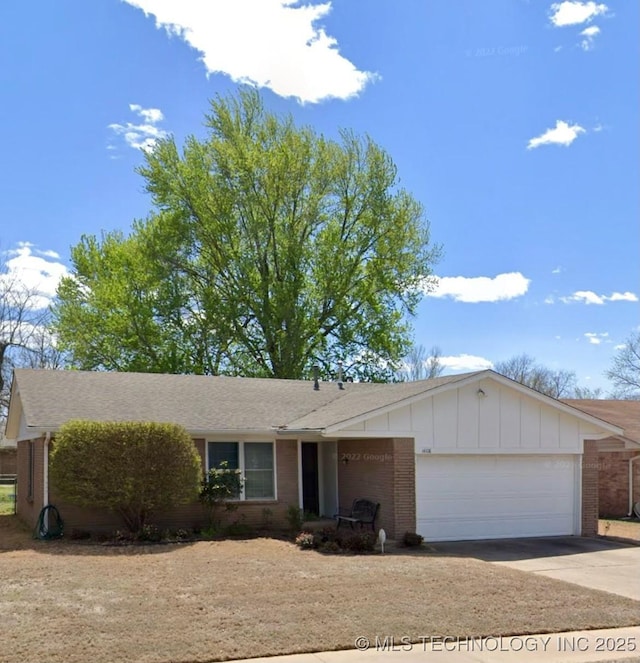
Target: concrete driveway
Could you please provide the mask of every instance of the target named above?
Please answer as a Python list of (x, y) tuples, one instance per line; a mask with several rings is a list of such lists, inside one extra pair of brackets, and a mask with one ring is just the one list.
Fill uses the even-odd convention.
[(441, 554), (472, 557), (482, 560), (596, 589), (605, 591), (640, 600), (640, 546), (592, 538), (572, 537), (546, 537), (538, 538), (434, 543), (433, 547)]

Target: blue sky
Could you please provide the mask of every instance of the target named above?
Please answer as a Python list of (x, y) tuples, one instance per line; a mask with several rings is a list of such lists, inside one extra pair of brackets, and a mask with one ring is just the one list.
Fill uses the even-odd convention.
[(640, 4), (623, 0), (598, 2), (523, 0), (385, 0), (332, 0), (325, 3), (287, 0), (60, 0), (53, 2), (4, 2), (0, 11), (0, 94), (2, 103), (0, 181), (0, 250), (9, 269), (50, 297), (81, 234), (129, 228), (133, 219), (146, 216), (151, 204), (134, 169), (157, 138), (171, 132), (180, 144), (188, 134), (204, 135), (202, 120), (211, 98), (250, 83), (261, 88), (267, 106), (332, 137), (344, 126), (370, 135), (396, 160), (402, 185), (424, 204), (434, 240), (444, 246), (444, 256), (435, 269), (441, 284), (422, 301), (414, 323), (416, 343), (440, 346), (449, 370), (474, 370), (525, 351), (549, 367), (574, 370), (582, 386), (610, 388), (603, 374), (617, 348), (639, 324), (639, 124)]

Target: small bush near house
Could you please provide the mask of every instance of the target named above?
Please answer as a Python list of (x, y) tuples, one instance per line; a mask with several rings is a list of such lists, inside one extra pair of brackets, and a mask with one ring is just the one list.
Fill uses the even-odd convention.
[(228, 511), (235, 510), (238, 506), (228, 500), (237, 500), (242, 491), (244, 483), (240, 470), (229, 469), (227, 461), (222, 461), (217, 468), (211, 468), (201, 482), (199, 497), (200, 501), (208, 512), (209, 529), (219, 529), (221, 525), (218, 513), (222, 506)]
[(154, 512), (168, 510), (177, 505), (196, 500), (201, 473), (200, 459), (192, 439), (184, 428), (176, 425), (147, 422), (113, 422), (71, 421), (63, 426), (54, 441), (50, 464), (50, 476), (60, 499), (81, 506), (105, 508), (119, 514), (129, 532), (139, 533)]
[(376, 538), (374, 534), (370, 532), (365, 532), (359, 531), (343, 537), (339, 542), (339, 545), (346, 551), (357, 553), (364, 553), (373, 552), (375, 546)]
[(295, 542), (300, 548), (305, 549), (313, 549), (317, 546), (314, 534), (309, 532), (302, 532), (296, 537)]
[(302, 532), (296, 538), (296, 544), (304, 549), (315, 549), (321, 552), (328, 553), (350, 552), (353, 553), (366, 553), (373, 552), (375, 546), (376, 538), (373, 533), (359, 530), (353, 530), (341, 531), (334, 528), (325, 528), (313, 532)]
[(341, 552), (341, 549), (339, 545), (336, 541), (328, 541), (320, 544), (317, 548), (319, 552), (327, 554), (335, 554)]
[(151, 524), (147, 524), (142, 527), (137, 536), (138, 540), (146, 542), (158, 542), (162, 541), (165, 537), (163, 532), (156, 526)]
[(292, 504), (288, 506), (286, 515), (288, 524), (290, 529), (292, 533), (299, 532), (301, 528), (303, 520), (303, 515), (301, 509), (296, 505)]
[(424, 541), (424, 537), (414, 532), (407, 531), (403, 537), (403, 545), (407, 547), (417, 547), (421, 545)]
[(229, 536), (236, 536), (240, 537), (249, 535), (253, 532), (253, 528), (245, 522), (246, 515), (243, 513), (240, 520), (237, 519), (228, 525), (227, 526), (224, 531)]

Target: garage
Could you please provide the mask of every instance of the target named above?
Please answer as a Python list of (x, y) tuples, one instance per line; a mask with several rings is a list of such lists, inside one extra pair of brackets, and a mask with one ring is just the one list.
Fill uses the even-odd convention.
[(579, 534), (580, 464), (577, 454), (538, 455), (508, 454), (465, 455), (434, 455), (418, 454), (416, 458), (416, 510), (417, 532), (430, 541), (465, 540)]

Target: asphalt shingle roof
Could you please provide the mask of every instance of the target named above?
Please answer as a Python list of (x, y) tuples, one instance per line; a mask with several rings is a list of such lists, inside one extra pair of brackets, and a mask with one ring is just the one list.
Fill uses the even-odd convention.
[(480, 373), (472, 373), (398, 384), (345, 383), (344, 390), (339, 390), (336, 383), (320, 382), (320, 391), (314, 391), (312, 381), (210, 376), (16, 369), (15, 378), (27, 426), (54, 430), (71, 419), (86, 419), (106, 421), (149, 421), (178, 423), (191, 431), (270, 430), (274, 428), (305, 429), (321, 429), (376, 410), (451, 382), (455, 382)]
[(586, 413), (611, 423), (624, 429), (624, 437), (635, 442), (640, 443), (640, 401), (632, 400), (576, 399), (563, 399), (564, 403), (581, 410)]

